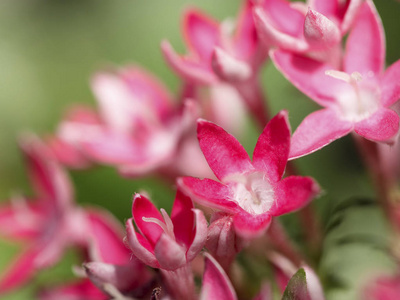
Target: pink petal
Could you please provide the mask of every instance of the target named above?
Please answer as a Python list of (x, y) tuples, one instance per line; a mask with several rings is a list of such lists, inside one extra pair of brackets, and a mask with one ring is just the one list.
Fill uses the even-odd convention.
[(186, 264), (186, 250), (168, 235), (169, 234), (163, 233), (159, 239), (154, 249), (155, 255), (159, 263), (161, 269), (172, 271), (178, 269)]
[(202, 211), (197, 209), (194, 209), (193, 211), (195, 215), (195, 231), (194, 236), (189, 249), (188, 249), (186, 253), (186, 257), (188, 262), (192, 261), (199, 253), (203, 248), (205, 244), (207, 237), (207, 227), (208, 225), (206, 220)]
[(307, 2), (308, 6), (312, 8), (314, 10), (326, 16), (332, 16), (336, 14), (338, 7), (338, 2), (340, 1), (334, 0), (308, 0)]
[(348, 121), (342, 120), (337, 117), (336, 112), (330, 109), (323, 109), (312, 113), (306, 117), (298, 127), (294, 133), (291, 140), (291, 147), (289, 157), (289, 159), (294, 159), (314, 152), (345, 135), (351, 132), (353, 128), (353, 124)]
[(71, 143), (70, 143), (60, 138), (55, 136), (51, 136), (46, 139), (46, 143), (54, 155), (56, 159), (60, 164), (68, 167), (69, 168), (80, 169), (84, 169), (90, 167), (90, 163), (81, 151)]
[(331, 66), (304, 56), (298, 55), (288, 52), (277, 50), (270, 52), (270, 56), (278, 70), (295, 86), (302, 92), (323, 107), (335, 105), (338, 90), (347, 89), (348, 84), (340, 80), (335, 79), (325, 74), (325, 71), (335, 69)]
[(254, 59), (255, 52), (259, 43), (257, 33), (254, 22), (252, 10), (254, 6), (251, 1), (245, 1), (242, 6), (239, 17), (238, 18), (236, 35), (234, 36), (235, 53), (237, 57), (245, 60), (250, 59)]
[(200, 147), (210, 167), (218, 179), (222, 181), (227, 176), (239, 173), (244, 173), (253, 169), (249, 156), (241, 144), (231, 135), (214, 123), (199, 119), (198, 124), (197, 131)]
[(380, 86), (381, 90), (381, 102), (384, 107), (389, 107), (395, 103), (400, 97), (400, 60), (398, 60), (387, 69), (384, 74), (382, 78)]
[(174, 202), (171, 213), (171, 219), (174, 225), (174, 234), (176, 239), (179, 243), (184, 245), (188, 248), (193, 240), (194, 232), (195, 217), (192, 211), (194, 207), (192, 200), (184, 194), (178, 189)]
[(10, 291), (19, 287), (26, 283), (35, 273), (37, 269), (34, 263), (35, 260), (42, 248), (38, 246), (30, 248), (26, 251), (16, 257), (13, 262), (6, 270), (2, 272), (2, 276), (0, 280), (0, 295)]
[(262, 3), (264, 11), (268, 14), (269, 18), (269, 22), (280, 31), (281, 31), (295, 37), (298, 37), (302, 35), (302, 31), (304, 20), (304, 15), (297, 10), (291, 7), (290, 2), (285, 0), (266, 0)]
[(321, 50), (328, 49), (338, 44), (341, 40), (341, 34), (339, 28), (331, 21), (326, 17), (318, 12), (311, 9), (309, 9), (307, 14), (305, 18), (304, 29), (304, 34), (305, 38), (311, 47), (316, 50)]
[(133, 201), (132, 210), (132, 215), (136, 225), (139, 231), (150, 243), (154, 247), (161, 235), (164, 231), (160, 226), (152, 222), (147, 222), (143, 220), (143, 217), (148, 218), (154, 218), (160, 220), (163, 224), (164, 222), (161, 214), (151, 201), (145, 197), (139, 194), (135, 194)]
[(112, 285), (122, 292), (130, 292), (144, 284), (150, 280), (150, 273), (145, 269), (144, 265), (135, 258), (131, 261), (123, 265), (117, 265), (109, 264), (98, 262), (90, 262), (83, 265), (87, 275), (92, 282), (100, 289), (103, 290), (104, 284), (108, 283)]
[[(36, 239), (42, 232), (43, 227), (42, 227), (46, 217), (46, 211), (36, 203), (31, 203), (24, 200), (19, 200), (18, 198), (15, 200), (10, 200), (17, 202), (12, 205), (6, 205), (0, 206), (0, 235), (13, 239), (32, 240)], [(24, 201), (20, 204), (19, 201)]]
[(213, 180), (209, 179), (201, 179), (190, 177), (185, 177), (181, 178), (178, 178), (177, 182), (178, 186), (183, 192), (191, 197), (197, 202), (205, 206), (213, 208), (220, 209), (227, 212), (235, 212), (240, 209), (236, 203), (227, 199), (233, 198), (232, 192), (229, 187)]
[(91, 234), (97, 250), (98, 250), (103, 262), (114, 264), (125, 264), (130, 258), (130, 254), (123, 242), (124, 229), (112, 215), (104, 211), (90, 209), (87, 213), (90, 225)]
[[(254, 11), (254, 19), (257, 30), (260, 38), (266, 46), (277, 46), (281, 48), (293, 51), (299, 52), (303, 52), (308, 49), (308, 45), (304, 39), (300, 39), (299, 37), (291, 35), (281, 31), (275, 27), (273, 25), (266, 14), (261, 8), (257, 7)], [(303, 24), (301, 24), (301, 29)]]
[(290, 145), (290, 124), (289, 124), (287, 111), (281, 111), (267, 124), (259, 138), (255, 147), (253, 157), (253, 163), (254, 167), (267, 173), (269, 179), (275, 182), (280, 180), (284, 172), (288, 158)]
[(218, 81), (218, 78), (213, 73), (210, 68), (211, 68), (210, 64), (208, 65), (201, 64), (194, 59), (186, 58), (180, 56), (175, 52), (171, 46), (168, 41), (163, 41), (161, 45), (161, 49), (165, 59), (168, 63), (174, 70), (176, 72), (187, 81), (192, 82), (203, 84), (212, 84)]
[(132, 218), (127, 220), (126, 224), (126, 228), (127, 236), (126, 235), (127, 242), (134, 255), (140, 260), (147, 265), (154, 268), (158, 268), (159, 264), (154, 254), (150, 250), (151, 245), (147, 244), (148, 245), (143, 245), (146, 241), (148, 244), (148, 241), (143, 239), (140, 240), (141, 235), (137, 234), (133, 226), (132, 222)]
[(89, 279), (85, 279), (80, 281), (72, 283), (68, 283), (61, 286), (46, 290), (40, 293), (39, 300), (105, 300), (110, 298), (99, 290)]
[(380, 18), (372, 2), (368, 0), (361, 7), (346, 43), (346, 53), (344, 59), (344, 70), (348, 73), (358, 72), (369, 76), (370, 71), (375, 75), (380, 75), (383, 71), (385, 60), (385, 39), (384, 32)]
[(226, 274), (222, 268), (212, 256), (206, 253), (205, 254), (205, 270), (203, 275), (202, 288), (200, 299), (203, 300), (222, 299), (229, 300), (233, 300), (237, 299), (235, 291)]
[(341, 29), (343, 33), (347, 32), (351, 27), (352, 26), (360, 8), (364, 1), (365, 0), (348, 0), (349, 3), (342, 18)]
[(300, 209), (308, 204), (320, 191), (319, 185), (310, 177), (290, 176), (277, 183), (275, 187), (275, 201), (269, 212), (273, 215), (276, 216), (291, 212)]
[(54, 204), (59, 209), (63, 209), (67, 206), (70, 205), (73, 199), (73, 190), (71, 184), (67, 175), (56, 162), (51, 154), (50, 149), (45, 146), (38, 138), (32, 135), (27, 135), (21, 138), (20, 145), (25, 155), (28, 165), (28, 169), (32, 184), (38, 194), (39, 198)]
[(191, 50), (197, 54), (204, 62), (209, 62), (211, 57), (212, 52), (215, 46), (220, 45), (220, 35), (219, 24), (214, 20), (197, 10), (191, 9), (185, 12), (183, 24), (184, 32), (184, 36), (187, 43)]
[(255, 215), (250, 214), (246, 212), (242, 211), (234, 216), (234, 225), (236, 233), (241, 237), (245, 239), (252, 239), (261, 236), (269, 226), (271, 222), (271, 216), (268, 212), (263, 214)]
[(392, 143), (395, 137), (399, 130), (399, 116), (393, 110), (385, 108), (381, 108), (371, 116), (361, 121), (356, 123), (354, 127), (355, 132), (369, 140), (381, 142), (385, 142)]
[(252, 71), (249, 65), (245, 62), (237, 59), (229, 54), (229, 53), (218, 47), (216, 47), (213, 53), (212, 58), (212, 67), (215, 73), (222, 79), (229, 82), (243, 81), (247, 79), (252, 75)]

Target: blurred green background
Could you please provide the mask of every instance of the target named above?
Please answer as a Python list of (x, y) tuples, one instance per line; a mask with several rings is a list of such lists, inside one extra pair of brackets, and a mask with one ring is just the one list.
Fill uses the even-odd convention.
[[(107, 1), (85, 0), (1, 0), (0, 5), (0, 121), (0, 198), (5, 200), (15, 191), (31, 192), (17, 144), (16, 139), (21, 132), (30, 131), (40, 134), (52, 133), (66, 108), (75, 103), (95, 104), (89, 86), (89, 79), (95, 71), (111, 65), (139, 64), (158, 75), (173, 92), (178, 90), (179, 80), (168, 68), (161, 56), (159, 45), (162, 38), (167, 38), (178, 51), (184, 52), (180, 27), (180, 16), (185, 7), (196, 6), (219, 19), (235, 16), (241, 1), (235, 0), (216, 1), (208, 0), (189, 1), (121, 0)], [(393, 270), (393, 262), (386, 253), (387, 229), (380, 211), (375, 205), (373, 190), (349, 136), (316, 153), (296, 161), (303, 174), (315, 177), (324, 189), (324, 193), (315, 204), (326, 232), (323, 255), (318, 268), (326, 286), (328, 299), (355, 299), (359, 288), (375, 270)], [(84, 204), (91, 203), (107, 207), (122, 221), (130, 216), (131, 197), (133, 193), (143, 189), (150, 191), (153, 199), (165, 207), (170, 207), (174, 195), (169, 187), (153, 178), (135, 181), (120, 178), (112, 168), (100, 167), (90, 171), (72, 172), (72, 177), (76, 186), (77, 201)], [(284, 108), (289, 110), (292, 129), (310, 112), (318, 107), (303, 96), (280, 75), (270, 63), (263, 70), (262, 80), (273, 114)], [(387, 60), (389, 64), (400, 58), (400, 22), (400, 3), (393, 0), (380, 0), (375, 2), (384, 24), (387, 40)], [(61, 266), (43, 274), (30, 286), (5, 297), (4, 299), (33, 299), (36, 285), (50, 282), (63, 282), (67, 277), (71, 278), (70, 263), (75, 259), (73, 253), (69, 253)], [(4, 268), (19, 249), (17, 245), (0, 241), (0, 270)], [(301, 243), (302, 235), (298, 228), (298, 219), (293, 215), (282, 218), (294, 238)], [(258, 135), (254, 127), (245, 125), (249, 128), (249, 133), (243, 141), (247, 149), (252, 150)]]

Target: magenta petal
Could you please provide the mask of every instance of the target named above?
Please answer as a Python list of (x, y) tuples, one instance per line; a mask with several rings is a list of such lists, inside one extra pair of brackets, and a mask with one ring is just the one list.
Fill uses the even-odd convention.
[(281, 111), (268, 123), (259, 138), (255, 147), (253, 157), (253, 163), (254, 167), (267, 173), (269, 179), (275, 182), (280, 180), (285, 169), (288, 158), (290, 145), (290, 128), (287, 111)]
[(92, 238), (95, 244), (96, 249), (99, 253), (103, 262), (114, 264), (125, 264), (130, 259), (130, 254), (123, 242), (123, 228), (115, 218), (110, 214), (103, 211), (91, 209), (88, 213), (87, 211)]
[(335, 69), (331, 66), (306, 57), (288, 52), (277, 50), (270, 52), (270, 55), (275, 65), (289, 81), (305, 94), (322, 106), (331, 106), (336, 102), (337, 92), (339, 90), (348, 89), (348, 84), (340, 80), (335, 79), (325, 74), (325, 71)]
[(380, 86), (381, 90), (381, 102), (384, 107), (389, 107), (395, 103), (400, 97), (400, 60), (398, 60), (387, 69), (384, 74), (382, 78)]
[(235, 53), (237, 57), (245, 60), (250, 59), (254, 59), (254, 52), (256, 51), (258, 44), (258, 38), (253, 18), (252, 10), (254, 5), (249, 1), (245, 1), (242, 6), (240, 15), (238, 18), (237, 26), (237, 30), (234, 42), (235, 44)]
[(214, 47), (220, 45), (220, 29), (218, 23), (199, 11), (195, 10), (189, 10), (185, 13), (183, 26), (184, 30), (184, 36), (191, 50), (198, 54), (201, 59), (206, 62), (210, 59)]
[(243, 173), (253, 169), (249, 156), (243, 147), (231, 134), (227, 133), (224, 129), (213, 123), (200, 119), (198, 123), (197, 131), (200, 147), (210, 167), (218, 179), (222, 181), (227, 176), (239, 173)]
[(201, 179), (190, 177), (185, 177), (181, 178), (178, 178), (177, 183), (179, 187), (187, 194), (191, 196), (195, 201), (205, 206), (213, 208), (220, 209), (226, 212), (230, 212), (232, 213), (237, 211), (240, 209), (236, 203), (227, 199), (233, 198), (232, 192), (229, 187), (216, 181), (209, 179)]
[(382, 73), (385, 61), (385, 38), (382, 23), (372, 1), (367, 0), (362, 6), (359, 11), (355, 22), (346, 43), (346, 53), (344, 59), (344, 71), (350, 74), (356, 72), (367, 75), (369, 71), (378, 76)]
[(194, 231), (195, 217), (192, 211), (194, 207), (192, 200), (178, 189), (174, 202), (171, 213), (170, 217), (174, 226), (174, 234), (176, 239), (179, 243), (185, 245), (188, 249), (193, 239)]
[(276, 45), (281, 48), (293, 51), (300, 52), (306, 51), (308, 49), (308, 45), (304, 40), (281, 31), (273, 26), (269, 20), (265, 12), (260, 8), (255, 8), (254, 13), (254, 19), (257, 30), (260, 38), (267, 46)]
[(304, 34), (305, 38), (309, 44), (313, 49), (319, 50), (328, 49), (334, 46), (341, 41), (341, 34), (339, 28), (331, 21), (326, 17), (318, 12), (311, 9), (310, 8), (305, 18), (304, 29)]
[(234, 226), (236, 233), (240, 236), (245, 239), (250, 239), (258, 237), (263, 234), (266, 229), (267, 229), (271, 222), (271, 216), (268, 212), (263, 214), (255, 215), (250, 214), (246, 212), (242, 211), (243, 212), (237, 213), (234, 217)]
[(243, 81), (247, 79), (252, 75), (252, 71), (249, 65), (245, 62), (237, 59), (229, 54), (229, 53), (218, 47), (216, 47), (213, 53), (212, 58), (212, 67), (214, 71), (220, 78), (229, 82)]
[(27, 282), (35, 273), (37, 269), (34, 262), (40, 252), (42, 248), (40, 247), (34, 247), (29, 249), (23, 253), (17, 256), (14, 261), (6, 270), (2, 275), (0, 282), (0, 295), (10, 291), (21, 286)]
[[(142, 245), (143, 241), (139, 241), (139, 237), (135, 230), (133, 225), (132, 222), (132, 218), (127, 220), (126, 224), (126, 228), (127, 236), (126, 235), (127, 242), (134, 255), (144, 263), (149, 266), (154, 268), (158, 268), (159, 266), (158, 262), (156, 258), (153, 253), (149, 251), (148, 247), (146, 247)], [(149, 246), (151, 245), (146, 245)]]
[(50, 149), (45, 146), (35, 135), (27, 135), (21, 138), (20, 145), (26, 157), (28, 165), (29, 174), (34, 187), (40, 199), (52, 202), (59, 209), (64, 208), (72, 202), (73, 196), (73, 190), (71, 184), (67, 175), (61, 167), (57, 163), (51, 154)]
[(293, 159), (312, 153), (325, 146), (337, 139), (351, 132), (353, 128), (353, 123), (338, 118), (335, 111), (328, 109), (323, 109), (312, 113), (306, 117), (298, 127), (294, 133), (291, 140), (291, 147), (289, 157), (289, 159)]
[(365, 0), (349, 0), (349, 4), (348, 5), (345, 13), (342, 20), (341, 29), (343, 33), (347, 32), (351, 27), (353, 24), (354, 20), (357, 16), (359, 10), (364, 1)]
[(361, 121), (356, 123), (354, 128), (357, 133), (365, 138), (373, 141), (393, 143), (392, 142), (399, 130), (399, 116), (393, 110), (385, 108), (381, 108), (371, 116)]
[(320, 191), (319, 185), (310, 177), (290, 176), (277, 183), (275, 187), (275, 196), (276, 200), (271, 208), (269, 212), (273, 215), (277, 216), (297, 210), (303, 207), (309, 203)]
[(302, 28), (304, 21), (304, 15), (300, 12), (292, 7), (290, 1), (282, 0), (266, 0), (261, 3), (264, 10), (268, 15), (271, 23), (276, 26), (278, 30), (293, 36), (302, 36)]
[(167, 233), (162, 234), (155, 247), (154, 252), (155, 250), (155, 255), (159, 263), (161, 269), (172, 271), (178, 269), (186, 264), (186, 256), (185, 249), (169, 236)]
[(224, 299), (225, 300), (236, 300), (237, 298), (234, 288), (230, 282), (228, 277), (222, 268), (212, 256), (206, 253), (205, 254), (205, 270), (203, 275), (202, 288), (200, 299), (203, 300)]
[(11, 199), (11, 201), (17, 201), (14, 205), (6, 205), (0, 206), (0, 235), (13, 239), (32, 240), (38, 237), (42, 232), (43, 227), (43, 222), (45, 222), (46, 212), (43, 208), (35, 203), (23, 202), (25, 203), (20, 203), (21, 207), (18, 207), (18, 201), (26, 201), (25, 199), (19, 200), (20, 199), (15, 200)]
[(154, 218), (159, 220), (164, 224), (164, 221), (161, 214), (151, 201), (145, 197), (139, 194), (135, 194), (132, 207), (132, 215), (136, 225), (139, 231), (154, 247), (161, 235), (164, 231), (160, 226), (152, 222), (147, 222), (143, 220), (143, 217), (148, 218)]
[(207, 222), (202, 211), (197, 209), (194, 209), (193, 211), (195, 215), (195, 230), (193, 239), (189, 249), (188, 249), (186, 253), (186, 257), (188, 262), (192, 261), (198, 254), (201, 251), (205, 244), (207, 237)]
[(206, 84), (211, 84), (217, 82), (218, 78), (214, 75), (210, 68), (210, 65), (205, 66), (199, 62), (197, 62), (193, 59), (185, 58), (178, 55), (167, 41), (163, 41), (161, 45), (161, 49), (165, 59), (168, 63), (174, 70), (176, 72), (187, 81), (193, 81), (197, 83)]
[(78, 282), (70, 283), (54, 288), (45, 291), (40, 293), (39, 299), (42, 300), (84, 300), (82, 299), (89, 300), (106, 300), (110, 298), (102, 292), (88, 279), (83, 280)]

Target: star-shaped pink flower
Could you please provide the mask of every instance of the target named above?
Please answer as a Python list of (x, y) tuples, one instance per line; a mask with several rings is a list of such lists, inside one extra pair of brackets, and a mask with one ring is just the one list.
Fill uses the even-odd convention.
[(399, 129), (399, 116), (389, 107), (400, 98), (400, 81), (398, 80), (400, 72), (400, 60), (384, 71), (385, 54), (384, 33), (380, 19), (371, 1), (366, 1), (362, 6), (356, 19), (347, 41), (343, 65), (343, 69), (336, 69), (332, 66), (306, 57), (279, 50), (271, 52), (271, 56), (276, 66), (294, 85), (324, 108), (307, 116), (299, 126), (293, 135), (290, 159), (306, 155), (319, 149), (337, 139), (353, 131), (365, 138), (374, 141), (392, 143)]
[(186, 177), (178, 179), (178, 186), (196, 201), (206, 206), (219, 209), (233, 215), (234, 228), (241, 237), (250, 238), (262, 234), (270, 223), (272, 217), (299, 209), (308, 203), (319, 191), (319, 187), (315, 181), (308, 177), (292, 176), (282, 179), (287, 161), (290, 148), (290, 129), (286, 111), (282, 111), (269, 122), (260, 136), (255, 148), (252, 162), (244, 149), (235, 138), (213, 123), (203, 120), (198, 120), (198, 137), (200, 146), (207, 161), (219, 181)]

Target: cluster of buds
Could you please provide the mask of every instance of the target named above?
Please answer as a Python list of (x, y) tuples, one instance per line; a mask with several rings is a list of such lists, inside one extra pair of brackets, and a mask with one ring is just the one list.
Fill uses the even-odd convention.
[[(271, 299), (277, 293), (285, 299), (324, 300), (323, 288), (308, 259), (295, 248), (276, 217), (297, 211), (302, 212), (322, 191), (315, 179), (295, 173), (291, 160), (310, 154), (353, 131), (369, 167), (389, 221), (396, 225), (396, 208), (390, 198), (394, 173), (388, 166), (398, 163), (397, 155), (383, 163), (382, 158), (388, 146), (397, 144), (400, 117), (392, 107), (400, 97), (400, 61), (384, 70), (385, 58), (384, 30), (372, 0), (310, 0), (305, 3), (282, 0), (244, 0), (235, 23), (219, 22), (195, 9), (186, 10), (183, 17), (183, 33), (187, 46), (187, 55), (178, 55), (168, 41), (161, 42), (161, 49), (166, 61), (182, 80), (180, 96), (173, 97), (159, 80), (140, 67), (132, 66), (96, 73), (91, 82), (98, 109), (76, 106), (67, 113), (53, 136), (45, 141), (33, 136), (22, 137), (21, 144), (36, 195), (32, 200), (18, 195), (0, 208), (0, 233), (6, 237), (26, 241), (25, 249), (9, 267), (0, 279), (0, 293), (6, 293), (28, 282), (39, 270), (55, 265), (68, 247), (79, 249), (83, 265), (75, 269), (78, 280), (56, 287), (47, 287), (38, 294), (42, 300), (65, 299), (117, 299), (122, 300), (151, 299), (202, 300), (225, 299)], [(146, 193), (134, 193), (131, 218), (127, 220), (125, 230), (104, 210), (78, 206), (74, 201), (73, 188), (63, 167), (83, 169), (97, 164), (114, 166), (122, 176), (135, 179), (155, 174), (176, 188), (176, 196), (170, 214), (154, 205)], [(269, 58), (277, 68), (293, 85), (323, 108), (307, 116), (292, 134), (287, 110), (283, 109), (272, 117), (260, 81), (260, 71)], [(274, 276), (260, 279), (256, 292), (245, 285), (245, 268), (238, 263), (237, 254), (253, 257), (259, 263), (272, 268)], [(240, 138), (247, 113), (259, 124), (260, 133), (251, 159), (234, 135)], [(368, 296), (376, 300), (400, 298), (397, 277), (377, 280)], [(311, 226), (319, 225), (310, 220)]]

